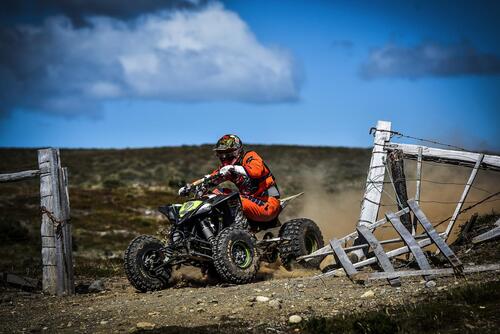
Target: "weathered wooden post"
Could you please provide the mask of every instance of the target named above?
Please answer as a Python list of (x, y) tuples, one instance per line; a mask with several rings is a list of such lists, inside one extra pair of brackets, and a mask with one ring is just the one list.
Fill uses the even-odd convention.
[(65, 294), (70, 294), (74, 293), (73, 279), (71, 239), (71, 228), (68, 224), (69, 218), (69, 199), (67, 191), (67, 178), (60, 165), (59, 153), (58, 149), (49, 148), (38, 150), (38, 158), (40, 174), (40, 188), (42, 219), (41, 231), (42, 247), (42, 259), (43, 269), (42, 288), (45, 293), (62, 295)]
[[(391, 176), (392, 182), (397, 200), (398, 210), (408, 207), (407, 203), (408, 199), (406, 182), (406, 178), (404, 170), (404, 158), (402, 150), (393, 150), (388, 154), (387, 161), (389, 169)], [(411, 233), (415, 229), (412, 225), (411, 215), (408, 213), (400, 217), (402, 223)]]
[(66, 284), (66, 294), (74, 294), (74, 276), (73, 272), (72, 233), (72, 227), (70, 219), (70, 207), (68, 185), (68, 169), (65, 167), (61, 169), (60, 189), (62, 196), (62, 200), (61, 200), (64, 223), (62, 227), (62, 231), (65, 267), (65, 277), (67, 277)]

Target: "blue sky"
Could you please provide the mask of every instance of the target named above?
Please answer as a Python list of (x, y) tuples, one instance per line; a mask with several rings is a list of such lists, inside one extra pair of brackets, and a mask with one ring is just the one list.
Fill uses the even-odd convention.
[[(1, 17), (3, 31), (18, 31), (22, 38), (10, 40), (4, 32), (0, 37), (0, 88), (5, 92), (0, 94), (0, 145), (10, 147), (140, 147), (211, 143), (224, 133), (237, 133), (245, 142), (256, 143), (367, 147), (372, 142), (367, 130), (380, 119), (392, 121), (394, 129), (413, 136), (429, 138), (477, 150), (500, 150), (500, 37), (499, 31), (500, 7), (497, 2), (441, 1), (436, 3), (420, 1), (383, 1), (373, 2), (341, 1), (254, 1), (204, 2), (198, 6), (131, 8), (127, 13), (103, 12), (98, 8), (68, 8), (53, 0), (42, 17), (30, 6), (12, 9)], [(37, 31), (36, 39), (20, 25), (29, 26)], [(165, 48), (157, 54), (158, 44)]]

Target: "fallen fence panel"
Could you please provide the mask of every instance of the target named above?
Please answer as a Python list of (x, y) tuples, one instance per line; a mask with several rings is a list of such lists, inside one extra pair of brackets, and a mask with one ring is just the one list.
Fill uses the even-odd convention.
[[(297, 261), (305, 260), (320, 256), (332, 254), (331, 251), (331, 246), (327, 245), (323, 247), (310, 254), (302, 256), (297, 258)], [(355, 231), (337, 240), (339, 243), (343, 243), (353, 239), (358, 236), (358, 232)], [(370, 226), (369, 229), (372, 230), (383, 225), (387, 223), (386, 217), (379, 220)], [(394, 214), (398, 217), (405, 214), (409, 212), (409, 208), (405, 208), (395, 213)], [(362, 245), (357, 245), (354, 247), (360, 247)]]
[[(408, 246), (404, 246), (393, 250), (386, 253), (389, 258), (392, 258), (410, 252)], [(375, 257), (371, 257), (362, 261), (354, 263), (353, 266), (356, 268), (364, 267), (365, 266), (376, 263), (377, 261)], [(321, 278), (336, 275), (338, 269), (332, 270), (325, 273), (314, 276), (314, 278)], [(433, 243), (428, 237), (418, 242), (419, 247), (425, 247)]]
[[(366, 274), (365, 273), (361, 273), (356, 276), (357, 280), (364, 281), (382, 279), (389, 279), (393, 277), (427, 276), (431, 275), (436, 276), (447, 276), (452, 275), (456, 273), (454, 268), (442, 268), (440, 269), (412, 270), (402, 271), (398, 271), (393, 273), (387, 272), (378, 272)], [(464, 267), (463, 274), (488, 271), (496, 271), (500, 270), (500, 264), (490, 264), (486, 265), (469, 266)]]

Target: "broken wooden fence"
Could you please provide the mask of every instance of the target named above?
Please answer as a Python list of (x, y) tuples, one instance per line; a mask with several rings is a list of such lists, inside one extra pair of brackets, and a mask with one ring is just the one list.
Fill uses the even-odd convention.
[[(307, 261), (312, 258), (333, 255), (337, 264), (340, 264), (352, 280), (362, 280), (386, 278), (392, 286), (400, 285), (399, 277), (421, 275), (428, 280), (434, 276), (465, 273), (489, 270), (500, 270), (500, 265), (481, 266), (464, 268), (461, 262), (448, 245), (447, 241), (460, 213), (479, 169), (487, 169), (500, 171), (500, 156), (457, 150), (441, 149), (409, 144), (394, 143), (390, 141), (393, 134), (405, 136), (391, 129), (391, 122), (379, 121), (376, 127), (371, 129), (370, 134), (374, 129), (374, 144), (359, 218), (356, 231), (340, 239), (332, 239), (329, 244), (307, 256), (303, 256), (298, 260)], [(421, 190), (422, 161), (428, 161), (472, 167), (472, 171), (444, 232), (439, 234), (419, 206)], [(391, 183), (396, 196), (395, 200), (399, 211), (387, 213), (383, 219), (377, 221), (384, 184)], [(414, 199), (408, 201), (403, 159), (413, 159), (417, 161), (416, 184), (416, 191)], [(422, 249), (431, 244), (435, 245), (448, 261), (452, 268), (432, 269)], [(413, 271), (395, 271), (389, 259), (404, 254), (411, 254), (415, 260), (420, 269)], [(396, 230), (400, 238), (380, 241), (373, 236), (374, 229), (388, 223)], [(356, 269), (374, 263), (378, 264), (384, 273), (360, 274)], [(476, 242), (496, 237), (500, 234), (500, 226), (476, 238)], [(403, 242), (405, 246), (385, 252), (382, 245)], [(361, 261), (352, 263), (347, 253), (353, 252)], [(416, 224), (422, 225), (424, 233), (416, 236)], [(354, 240), (353, 245), (349, 247), (341, 247), (350, 240)], [(336, 271), (331, 271), (319, 276), (333, 275)], [(370, 249), (375, 256), (367, 257)], [(387, 175), (390, 182), (383, 181)], [(410, 214), (414, 215), (412, 220)]]
[(42, 259), (43, 270), (42, 277), (42, 289), (46, 294), (69, 295), (74, 293), (73, 261), (72, 250), (72, 236), (70, 220), (70, 211), (68, 187), (68, 173), (67, 168), (61, 168), (60, 155), (59, 149), (49, 148), (38, 150), (38, 161), (39, 169), (7, 174), (0, 174), (0, 182), (11, 182), (40, 177), (40, 204), (42, 219), (41, 223)]

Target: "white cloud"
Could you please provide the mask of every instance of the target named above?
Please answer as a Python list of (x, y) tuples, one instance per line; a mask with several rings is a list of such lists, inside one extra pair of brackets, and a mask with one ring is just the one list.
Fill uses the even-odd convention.
[(121, 98), (157, 99), (167, 101), (210, 101), (229, 100), (247, 102), (269, 103), (298, 100), (300, 81), (292, 56), (285, 50), (262, 45), (240, 17), (216, 4), (197, 11), (180, 11), (149, 14), (127, 23), (116, 19), (101, 17), (88, 18), (90, 25), (76, 29), (67, 17), (51, 17), (41, 26), (16, 27), (15, 31), (2, 31), (0, 38), (0, 47), (11, 46), (0, 54), (0, 73), (5, 74), (0, 85), (4, 90), (0, 95), (2, 112), (6, 112), (18, 107), (57, 113), (72, 114), (95, 111), (104, 101)]

